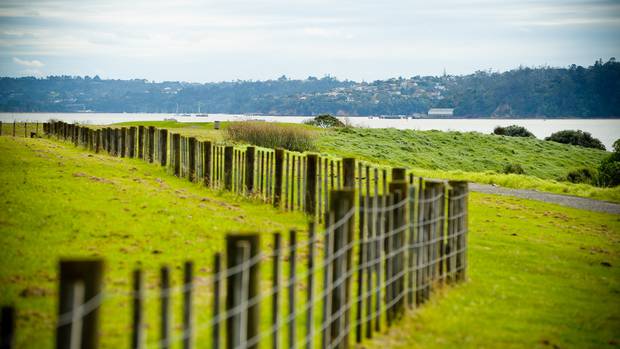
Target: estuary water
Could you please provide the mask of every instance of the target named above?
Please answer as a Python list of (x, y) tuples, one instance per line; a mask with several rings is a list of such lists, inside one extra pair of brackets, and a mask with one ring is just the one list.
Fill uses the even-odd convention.
[[(374, 117), (347, 117), (348, 122), (356, 126), (374, 128), (389, 128), (423, 130), (432, 130), (491, 133), (496, 126), (518, 125), (527, 128), (537, 137), (542, 139), (557, 131), (570, 129), (588, 132), (602, 141), (609, 151), (614, 141), (620, 137), (620, 119), (382, 119)], [(226, 114), (210, 114), (206, 117), (168, 114), (126, 113), (0, 113), (0, 121), (5, 122), (22, 121), (43, 122), (53, 118), (67, 122), (76, 122), (92, 124), (108, 124), (129, 121), (160, 121), (166, 119), (174, 119), (180, 122), (202, 122), (225, 121), (260, 120), (268, 122), (277, 122), (300, 123), (313, 117), (303, 116), (265, 116)]]

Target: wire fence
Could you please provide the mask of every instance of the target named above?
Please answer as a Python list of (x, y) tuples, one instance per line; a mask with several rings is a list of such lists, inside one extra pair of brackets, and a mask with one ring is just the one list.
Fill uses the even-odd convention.
[[(59, 309), (56, 332), (57, 348), (96, 348), (99, 343), (99, 322), (102, 304), (117, 299), (129, 299), (131, 306), (131, 348), (199, 347), (236, 349), (253, 348), (347, 348), (390, 326), (407, 312), (426, 302), (437, 288), (465, 280), (467, 267), (468, 187), (466, 182), (433, 180), (416, 177), (402, 169), (388, 169), (354, 160), (249, 147), (218, 145), (150, 128), (92, 129), (58, 122), (44, 124), (46, 134), (73, 142), (92, 150), (120, 156), (139, 157), (168, 166), (175, 175), (245, 195), (252, 195), (284, 209), (306, 211), (310, 219), (307, 237), (291, 230), (285, 240), (280, 233), (259, 236), (274, 240), (267, 244), (256, 234), (228, 234), (225, 251), (216, 254), (209, 278), (195, 279), (193, 262), (184, 263), (182, 285), (172, 287), (169, 267), (161, 267), (158, 289), (146, 289), (143, 269), (134, 270), (130, 290), (123, 292), (103, 291), (103, 260), (60, 261)], [(146, 325), (145, 303), (150, 300), (159, 303), (159, 330)], [(176, 296), (182, 299), (182, 320), (180, 326), (174, 326), (170, 303)], [(196, 309), (195, 299), (206, 299), (210, 309)], [(197, 313), (206, 314), (196, 321)]]

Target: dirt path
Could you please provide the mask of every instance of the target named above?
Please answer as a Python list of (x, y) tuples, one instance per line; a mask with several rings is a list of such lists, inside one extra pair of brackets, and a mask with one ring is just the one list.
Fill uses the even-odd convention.
[(482, 184), (470, 183), (470, 190), (483, 193), (511, 196), (528, 199), (537, 200), (569, 207), (593, 211), (615, 214), (620, 214), (620, 204), (591, 199), (572, 196), (555, 194), (540, 192), (532, 190), (516, 189), (512, 189)]

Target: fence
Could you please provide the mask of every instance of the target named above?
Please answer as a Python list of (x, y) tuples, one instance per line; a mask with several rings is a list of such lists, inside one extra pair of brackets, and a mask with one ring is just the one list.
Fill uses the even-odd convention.
[(0, 136), (27, 137), (33, 137), (37, 136), (42, 129), (42, 124), (38, 122), (19, 122), (13, 121), (12, 123), (8, 123), (0, 121)]
[[(46, 134), (68, 140), (92, 150), (120, 156), (137, 157), (169, 167), (174, 174), (214, 187), (254, 196), (288, 210), (304, 210), (311, 218), (306, 239), (300, 239), (296, 231), (290, 231), (286, 244), (280, 233), (274, 233), (271, 246), (261, 243), (258, 234), (231, 234), (227, 236), (225, 252), (216, 254), (210, 279), (195, 281), (192, 262), (185, 263), (182, 286), (172, 287), (169, 267), (160, 269), (160, 288), (155, 294), (160, 304), (159, 337), (147, 344), (144, 305), (149, 296), (143, 282), (145, 270), (134, 271), (131, 291), (116, 293), (103, 291), (103, 260), (60, 261), (59, 309), (56, 340), (57, 348), (97, 348), (101, 302), (117, 297), (130, 297), (132, 306), (131, 348), (159, 347), (167, 348), (180, 342), (184, 348), (191, 348), (198, 344), (217, 349), (270, 348), (348, 348), (354, 341), (359, 343), (402, 317), (405, 312), (426, 302), (437, 287), (464, 280), (467, 267), (467, 182), (419, 179), (401, 168), (387, 169), (349, 159), (336, 159), (324, 156), (248, 147), (217, 145), (151, 128), (137, 127), (98, 130), (57, 122), (43, 125)], [(212, 308), (208, 320), (194, 324), (196, 310), (192, 302), (195, 297), (209, 297)], [(170, 299), (173, 294), (182, 294), (183, 312), (181, 330), (173, 330)], [(317, 231), (319, 217), (325, 222), (323, 231)], [(195, 292), (203, 285), (210, 287), (206, 292)], [(259, 315), (266, 311), (270, 316), (267, 322)]]

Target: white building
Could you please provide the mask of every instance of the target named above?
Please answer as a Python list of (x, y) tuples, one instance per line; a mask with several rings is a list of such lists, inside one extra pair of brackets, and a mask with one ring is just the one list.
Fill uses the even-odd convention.
[(430, 108), (428, 112), (428, 116), (431, 117), (451, 117), (455, 114), (453, 113), (454, 109), (452, 108)]

